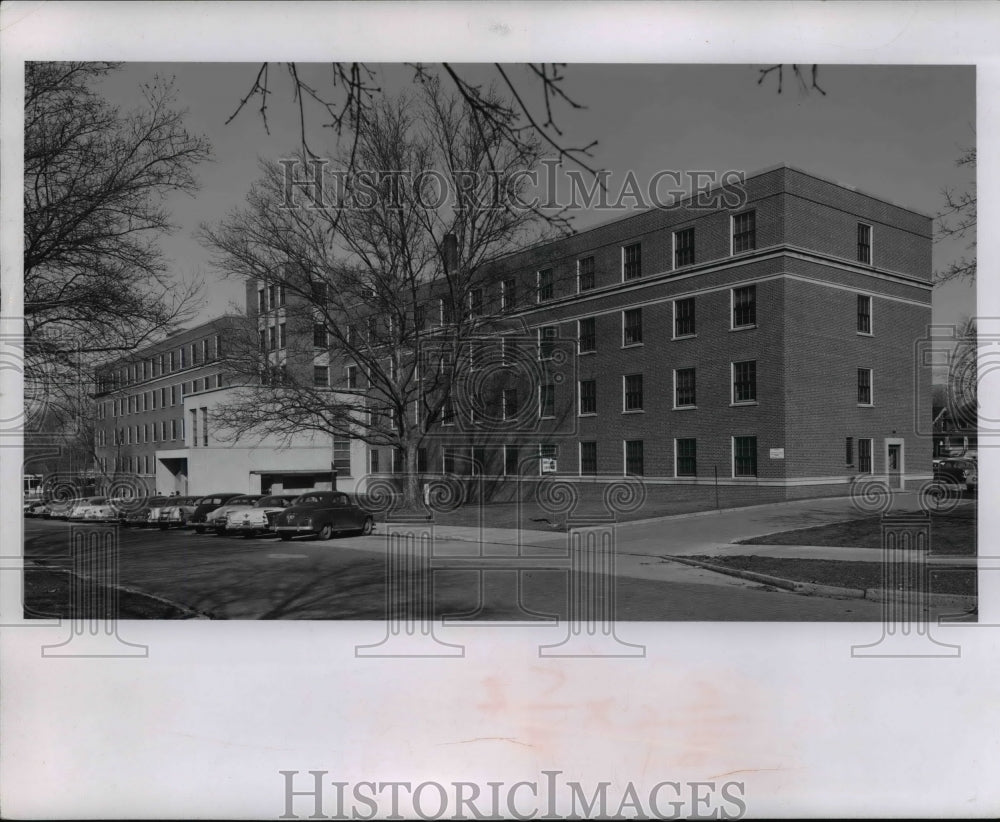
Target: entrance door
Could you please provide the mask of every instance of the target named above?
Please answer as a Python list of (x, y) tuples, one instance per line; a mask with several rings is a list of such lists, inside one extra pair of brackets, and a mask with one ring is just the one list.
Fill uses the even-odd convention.
[(887, 443), (887, 469), (889, 485), (891, 489), (902, 489), (903, 485), (902, 472), (902, 453), (903, 445), (900, 443)]

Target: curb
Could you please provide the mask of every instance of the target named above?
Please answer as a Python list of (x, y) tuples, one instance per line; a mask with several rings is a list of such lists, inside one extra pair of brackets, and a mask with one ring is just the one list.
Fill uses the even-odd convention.
[[(874, 588), (860, 589), (791, 580), (760, 573), (718, 565), (686, 557), (666, 556), (663, 559), (676, 561), (690, 566), (703, 568), (710, 571), (753, 581), (801, 594), (847, 599), (864, 599), (881, 602), (893, 599), (895, 594), (884, 589)], [(924, 594), (931, 605), (969, 609), (975, 608), (979, 599), (976, 596), (928, 593)]]

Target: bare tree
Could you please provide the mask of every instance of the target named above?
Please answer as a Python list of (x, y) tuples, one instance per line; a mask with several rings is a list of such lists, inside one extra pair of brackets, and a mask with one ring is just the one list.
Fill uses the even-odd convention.
[[(333, 166), (301, 154), (295, 162), (263, 163), (263, 177), (252, 187), (246, 207), (232, 213), (221, 225), (202, 227), (204, 242), (216, 252), (216, 263), (231, 276), (258, 282), (264, 309), (287, 303), (287, 329), (273, 328), (252, 314), (241, 345), (230, 345), (230, 361), (245, 380), (232, 403), (216, 412), (216, 422), (234, 438), (253, 431), (281, 435), (313, 430), (393, 448), (404, 462), (409, 502), (418, 495), (418, 452), (429, 431), (451, 414), (454, 388), (473, 364), (473, 347), (490, 318), (476, 297), (493, 260), (553, 230), (534, 208), (520, 206), (529, 184), (526, 174), (540, 161), (541, 145), (525, 136), (510, 140), (509, 123), (480, 120), (463, 96), (446, 93), (437, 81), (428, 80), (411, 95), (381, 99), (362, 113), (355, 138), (345, 143)], [(343, 369), (347, 380), (315, 380), (316, 353), (326, 356), (320, 368)], [(486, 98), (497, 113), (506, 109), (495, 92)], [(309, 174), (290, 188), (289, 172)]]
[(974, 176), (976, 168), (976, 147), (965, 148), (955, 164), (960, 168), (966, 168), (973, 172), (973, 179), (969, 187), (963, 190), (947, 189), (943, 192), (945, 207), (936, 217), (938, 224), (938, 240), (953, 238), (958, 239), (969, 239), (966, 249), (968, 253), (950, 264), (935, 276), (938, 283), (957, 280), (975, 281), (977, 270), (976, 245), (977, 211), (977, 196)]
[(197, 189), (194, 167), (211, 156), (208, 141), (185, 130), (183, 112), (175, 108), (171, 84), (157, 80), (143, 87), (144, 106), (127, 113), (108, 103), (92, 86), (116, 67), (113, 63), (26, 63), (24, 150), (24, 305), (27, 367), (80, 366), (80, 359), (132, 349), (186, 318), (193, 305), (194, 287), (178, 288), (156, 242), (173, 228), (165, 198), (177, 192), (191, 194)]

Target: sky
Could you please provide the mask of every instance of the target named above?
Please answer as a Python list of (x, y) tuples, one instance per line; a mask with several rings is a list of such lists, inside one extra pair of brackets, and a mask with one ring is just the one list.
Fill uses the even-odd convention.
[[(611, 171), (611, 181), (622, 180), (629, 171), (644, 181), (660, 170), (741, 170), (748, 173), (781, 163), (793, 165), (916, 210), (933, 215), (942, 209), (944, 189), (969, 189), (972, 173), (955, 165), (962, 149), (975, 144), (975, 67), (966, 66), (820, 66), (817, 80), (826, 94), (802, 90), (787, 72), (781, 95), (773, 77), (758, 85), (758, 67), (753, 65), (571, 64), (565, 68), (565, 92), (586, 108), (561, 107), (555, 115), (566, 145), (585, 145), (597, 139), (590, 165)], [(252, 85), (260, 64), (236, 63), (130, 63), (102, 83), (101, 91), (110, 100), (128, 109), (139, 103), (139, 86), (156, 76), (173, 78), (179, 106), (188, 110), (186, 124), (191, 131), (206, 135), (213, 144), (214, 160), (199, 170), (202, 187), (194, 198), (179, 195), (170, 201), (178, 231), (161, 243), (178, 279), (204, 278), (206, 294), (197, 319), (203, 321), (243, 305), (243, 284), (223, 278), (194, 234), (201, 223), (215, 223), (241, 203), (258, 172), (258, 160), (289, 156), (299, 145), (298, 114), (284, 68), (274, 63), (266, 129), (253, 100), (235, 120), (226, 122)], [(938, 286), (933, 293), (933, 322), (956, 323), (975, 312), (975, 288), (962, 282)], [(378, 86), (391, 94), (412, 85), (413, 70), (399, 64), (373, 65)], [(314, 151), (334, 153), (334, 135), (316, 109), (308, 117), (307, 133)], [(505, 68), (525, 91), (527, 102), (540, 114), (541, 97), (524, 66), (512, 65)], [(966, 241), (934, 243), (934, 268), (939, 271), (965, 251)], [(459, 67), (465, 77), (486, 84), (498, 78), (493, 67), (473, 64)], [(579, 230), (619, 215), (592, 209), (577, 215), (573, 224)], [(303, 75), (320, 88), (329, 89), (328, 67), (303, 66)]]

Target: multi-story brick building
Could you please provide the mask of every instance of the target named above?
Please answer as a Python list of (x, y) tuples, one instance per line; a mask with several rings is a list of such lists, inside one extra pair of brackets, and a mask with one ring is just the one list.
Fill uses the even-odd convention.
[[(525, 473), (524, 455), (538, 457), (527, 471), (551, 471), (570, 481), (597, 482), (633, 473), (675, 497), (706, 494), (706, 486), (720, 486), (723, 503), (840, 494), (856, 475), (880, 475), (894, 486), (931, 476), (931, 444), (918, 420), (930, 420), (929, 372), (917, 361), (915, 343), (926, 335), (931, 318), (931, 217), (783, 165), (747, 177), (744, 198), (717, 189), (702, 205), (688, 199), (679, 208), (647, 211), (517, 253), (498, 262), (470, 299), (498, 330), (520, 327), (538, 341), (538, 357), (547, 345), (570, 340), (575, 359), (522, 404), (538, 402), (536, 422), (519, 431), (483, 441), (477, 421), (465, 421), (465, 433), (439, 428), (447, 437), (430, 442), (430, 471), (458, 469), (455, 454), (486, 475)], [(376, 465), (392, 466), (391, 455), (379, 455)]]
[[(492, 477), (491, 494), (502, 499), (517, 484), (506, 480), (545, 473), (593, 486), (627, 475), (640, 475), (654, 492), (683, 500), (717, 493), (721, 504), (840, 494), (856, 475), (884, 476), (894, 487), (931, 476), (930, 414), (929, 366), (917, 360), (915, 344), (926, 335), (931, 316), (931, 217), (783, 165), (749, 176), (741, 189), (719, 189), (673, 208), (644, 211), (497, 260), (469, 296), (469, 310), (483, 317), (484, 337), (506, 340), (495, 363), (507, 371), (515, 352), (537, 364), (529, 388), (499, 385), (488, 398), (481, 369), (464, 381), (469, 388), (423, 444), (418, 460), (420, 473), (472, 473)], [(298, 345), (304, 356), (302, 374), (330, 392), (363, 390), (356, 367), (313, 337), (313, 318), (286, 299), (280, 284), (247, 283), (247, 310), (268, 359), (279, 363)], [(185, 374), (171, 369), (127, 382), (125, 362), (106, 368), (101, 423), (125, 438), (120, 457), (146, 471), (152, 447), (128, 440), (155, 410), (110, 416), (112, 406), (132, 409), (130, 395), (210, 376), (205, 361), (194, 363), (188, 356)], [(313, 472), (339, 452), (347, 487), (362, 488), (364, 475), (391, 473), (400, 467), (398, 452), (325, 438), (298, 449), (282, 470)], [(155, 360), (217, 334), (213, 323), (180, 334), (142, 352), (139, 361)], [(184, 442), (184, 448), (159, 455), (166, 481), (190, 473), (196, 444)], [(189, 430), (204, 406), (192, 390), (183, 403)], [(444, 315), (432, 305), (421, 313), (430, 327)], [(185, 425), (172, 404), (161, 415), (175, 419), (182, 439)]]

